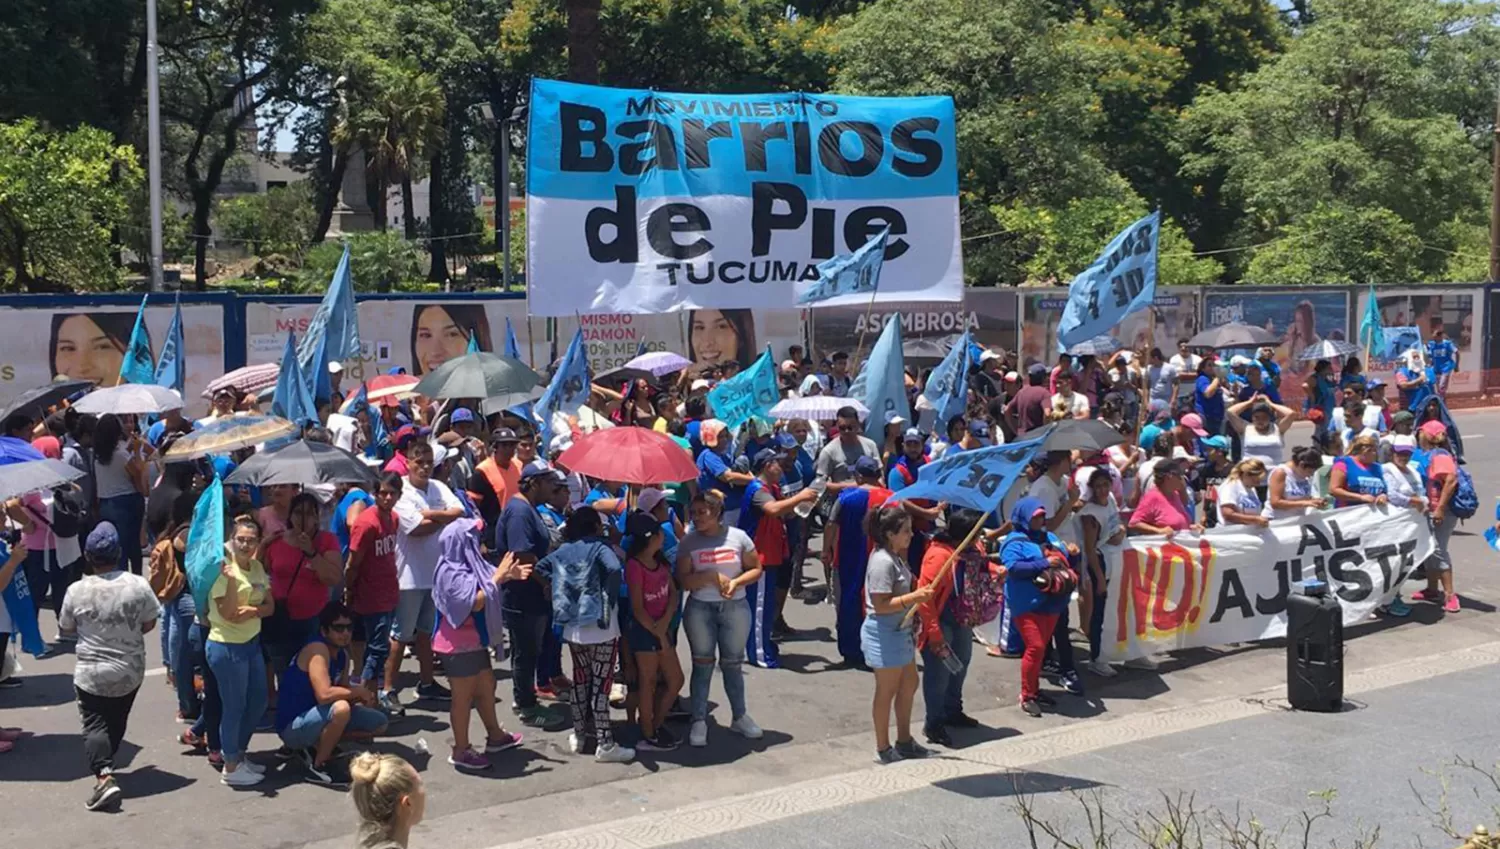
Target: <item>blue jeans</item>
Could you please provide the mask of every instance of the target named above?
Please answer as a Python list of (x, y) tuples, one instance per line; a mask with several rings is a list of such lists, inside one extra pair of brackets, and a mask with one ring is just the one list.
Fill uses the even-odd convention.
[(137, 493), (99, 499), (99, 517), (101, 521), (111, 522), (117, 530), (121, 545), (119, 567), (123, 570), (128, 569), (132, 574), (142, 575), (142, 553), (141, 536), (145, 513), (145, 497)]
[(746, 599), (709, 601), (689, 597), (683, 619), (693, 661), (690, 685), (690, 701), (693, 721), (706, 720), (708, 711), (708, 698), (713, 672), (713, 664), (716, 654), (722, 674), (724, 689), (731, 708), (732, 718), (737, 719), (746, 714), (744, 680), (742, 668), (751, 621), (750, 607)]
[(390, 653), (390, 631), (395, 612), (373, 614), (364, 614), (360, 616), (365, 644), (364, 664), (361, 673), (363, 684), (374, 692), (379, 692), (384, 681), (385, 666)]
[(945, 722), (963, 712), (963, 688), (973, 651), (973, 633), (971, 628), (957, 625), (947, 616), (942, 616), (938, 622), (944, 639), (953, 656), (962, 664), (963, 670), (951, 673), (943, 660), (928, 648), (922, 649), (923, 665), (922, 686), (926, 716), (924, 725), (927, 730), (940, 729)]
[[(324, 729), (331, 723), (334, 707), (332, 703), (312, 706), (291, 721), (280, 733), (281, 741), (290, 749), (302, 749), (316, 747)], [(360, 705), (349, 705), (350, 715), (344, 733), (374, 734), (383, 731), (387, 724), (387, 717), (382, 711)]]
[(223, 643), (210, 640), (206, 643), (206, 657), (217, 681), (222, 703), (222, 715), (220, 723), (221, 750), (226, 762), (237, 763), (242, 760), (256, 726), (266, 711), (268, 700), (266, 669), (259, 638), (241, 644)]
[(203, 671), (203, 697), (198, 717), (190, 729), (195, 736), (206, 736), (210, 751), (221, 751), (220, 727), (222, 716), (222, 702), (216, 678), (206, 659), (206, 639), (209, 627), (195, 620), (189, 628), (189, 648), (194, 665)]
[(198, 702), (194, 686), (194, 659), (190, 644), (190, 630), (194, 623), (196, 612), (195, 602), (191, 592), (185, 588), (176, 599), (163, 606), (162, 624), (165, 664), (173, 673), (179, 708), (185, 716), (192, 717), (198, 713)]

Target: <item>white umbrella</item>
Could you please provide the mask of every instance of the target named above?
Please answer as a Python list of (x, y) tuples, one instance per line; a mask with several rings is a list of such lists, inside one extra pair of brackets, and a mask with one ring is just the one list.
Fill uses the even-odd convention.
[(181, 394), (170, 388), (148, 384), (123, 384), (117, 386), (97, 389), (80, 399), (74, 408), (81, 413), (100, 415), (105, 414), (128, 415), (155, 414), (183, 408), (184, 404)]
[(861, 419), (865, 418), (869, 412), (865, 405), (854, 399), (827, 395), (817, 395), (798, 398), (784, 399), (771, 408), (770, 413), (773, 418), (783, 420), (800, 418), (812, 421), (835, 421), (837, 411), (845, 407), (852, 407), (857, 411)]

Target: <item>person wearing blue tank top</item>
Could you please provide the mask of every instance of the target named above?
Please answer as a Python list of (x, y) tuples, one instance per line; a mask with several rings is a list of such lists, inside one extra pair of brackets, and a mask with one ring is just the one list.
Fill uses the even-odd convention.
[(354, 613), (340, 602), (330, 602), (319, 615), (319, 635), (310, 639), (297, 654), (283, 674), (277, 696), (276, 729), (284, 745), (295, 753), (302, 763), (307, 781), (326, 785), (348, 784), (348, 777), (334, 768), (332, 758), (335, 746), (342, 739), (367, 740), (386, 729), (386, 715), (376, 708), (376, 696), (362, 685), (349, 685), (347, 649), (352, 637)]
[(1387, 504), (1387, 489), (1382, 468), (1377, 461), (1378, 437), (1367, 434), (1354, 439), (1344, 456), (1338, 458), (1330, 471), (1329, 480), (1329, 493), (1335, 500), (1335, 507), (1345, 507), (1359, 504), (1382, 505)]

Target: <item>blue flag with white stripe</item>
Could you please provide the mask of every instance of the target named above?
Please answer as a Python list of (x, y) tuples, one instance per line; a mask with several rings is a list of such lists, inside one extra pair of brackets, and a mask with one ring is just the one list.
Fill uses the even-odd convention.
[(930, 500), (969, 507), (988, 514), (995, 510), (1041, 449), (1047, 436), (1043, 435), (1028, 440), (956, 453), (924, 464), (919, 471), (917, 481), (900, 491), (895, 497), (904, 500)]
[(147, 385), (155, 383), (156, 370), (150, 345), (149, 334), (145, 320), (148, 295), (143, 297), (130, 338), (121, 363), (118, 382)]
[(971, 351), (971, 333), (966, 330), (961, 339), (954, 344), (943, 360), (931, 373), (921, 395), (932, 407), (936, 414), (935, 430), (941, 431), (952, 417), (964, 415), (967, 409), (967, 375), (970, 367)]
[(551, 442), (552, 432), (552, 418), (559, 410), (572, 414), (583, 404), (587, 402), (591, 388), (591, 379), (582, 328), (579, 327), (562, 360), (542, 396), (536, 403), (533, 417), (537, 424), (541, 439), (538, 444), (544, 446)]
[(1058, 351), (1065, 351), (1071, 346), (1102, 335), (1106, 335), (1130, 314), (1150, 307), (1155, 299), (1160, 221), (1159, 209), (1128, 226), (1111, 240), (1100, 255), (1070, 283), (1069, 294), (1057, 331)]
[(185, 384), (185, 346), (179, 293), (174, 308), (174, 315), (155, 369), (155, 384), (170, 388), (183, 395)]

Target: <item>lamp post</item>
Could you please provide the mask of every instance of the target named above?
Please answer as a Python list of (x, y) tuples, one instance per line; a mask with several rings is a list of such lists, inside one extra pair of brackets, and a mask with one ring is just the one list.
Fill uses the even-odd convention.
[(496, 203), (495, 222), (497, 247), (502, 255), (502, 270), (503, 290), (509, 292), (512, 284), (512, 274), (510, 266), (511, 251), (509, 206), (511, 193), (510, 184), (510, 166), (511, 144), (510, 135), (512, 127), (525, 121), (527, 113), (527, 106), (517, 106), (503, 121), (498, 120), (491, 103), (482, 101), (477, 107), (484, 121), (490, 125), (498, 136), (500, 148), (498, 173), (496, 177), (498, 194)]
[(156, 0), (146, 0), (146, 45), (148, 112), (148, 166), (150, 234), (149, 289), (153, 292), (163, 291), (163, 246), (162, 223), (160, 106)]

